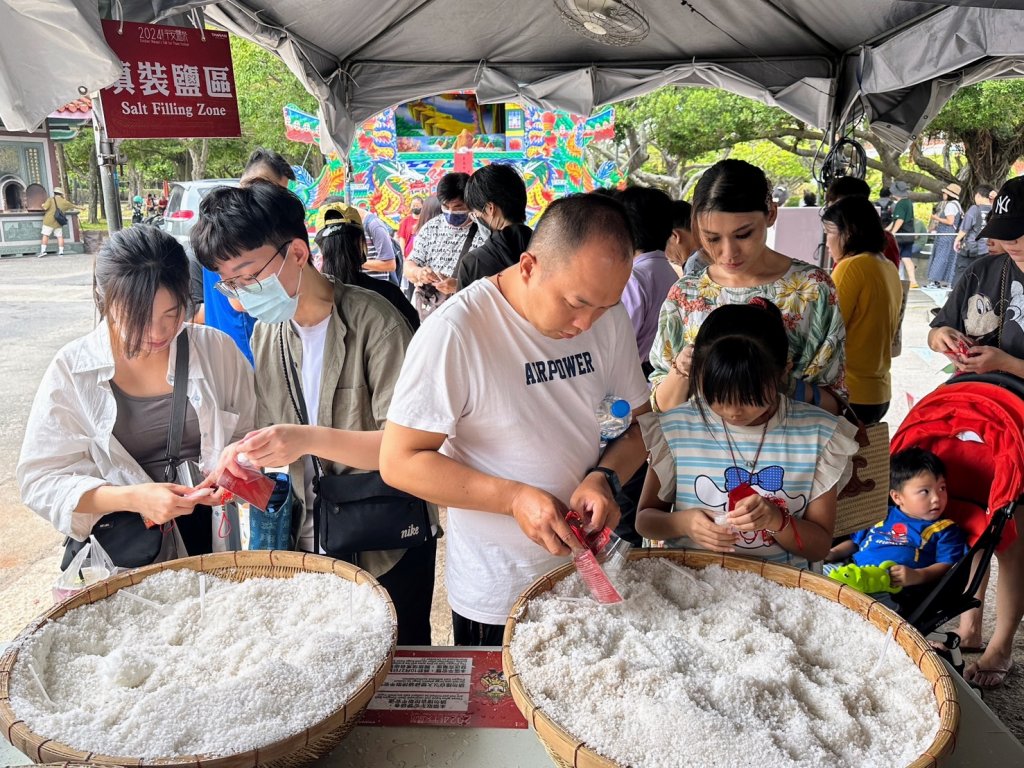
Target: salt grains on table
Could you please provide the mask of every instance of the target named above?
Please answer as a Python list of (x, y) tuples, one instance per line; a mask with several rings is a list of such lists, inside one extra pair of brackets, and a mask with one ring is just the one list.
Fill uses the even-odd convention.
[(149, 758), (197, 754), (219, 756), (259, 748), (305, 730), (341, 707), (373, 674), (389, 653), (394, 623), (386, 606), (369, 585), (358, 585), (330, 574), (303, 573), (288, 579), (256, 578), (237, 583), (207, 575), (204, 616), (200, 618), (199, 573), (184, 570), (161, 572), (128, 589), (142, 601), (121, 593), (75, 610), (50, 623), (24, 641), (11, 674), (11, 705), (35, 733), (87, 752)]
[(534, 704), (568, 732), (618, 764), (641, 768), (742, 768), (902, 766), (910, 764), (930, 745), (940, 725), (930, 684), (904, 652), (893, 643), (876, 674), (871, 675), (886, 636), (853, 611), (805, 590), (786, 588), (752, 574), (709, 566), (687, 579), (657, 559), (632, 562), (615, 580), (625, 602), (610, 606), (564, 598), (582, 598), (586, 592), (575, 574), (557, 583), (551, 591), (531, 600), (517, 624), (510, 648), (515, 667)]

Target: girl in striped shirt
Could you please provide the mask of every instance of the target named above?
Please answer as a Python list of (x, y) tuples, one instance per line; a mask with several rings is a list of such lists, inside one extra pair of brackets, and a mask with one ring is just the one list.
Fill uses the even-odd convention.
[(722, 306), (711, 312), (697, 334), (692, 367), (692, 397), (681, 405), (660, 414), (641, 417), (652, 457), (636, 521), (637, 531), (649, 539), (666, 541), (669, 546), (744, 554), (799, 566), (823, 558), (830, 550), (835, 519), (837, 494), (851, 458), (856, 452), (855, 429), (850, 423), (809, 404), (785, 397), (785, 382), (789, 372), (787, 335), (779, 308), (761, 297), (748, 304)]

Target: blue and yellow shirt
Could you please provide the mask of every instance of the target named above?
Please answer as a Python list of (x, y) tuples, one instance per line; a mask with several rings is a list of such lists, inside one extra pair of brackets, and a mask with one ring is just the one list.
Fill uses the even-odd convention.
[(858, 551), (853, 555), (853, 561), (858, 565), (878, 565), (887, 560), (913, 568), (923, 568), (939, 563), (954, 564), (965, 555), (965, 539), (962, 531), (949, 519), (940, 519), (933, 521), (919, 520), (906, 515), (896, 505), (890, 505), (887, 517), (870, 528), (854, 533), (851, 538), (858, 547)]

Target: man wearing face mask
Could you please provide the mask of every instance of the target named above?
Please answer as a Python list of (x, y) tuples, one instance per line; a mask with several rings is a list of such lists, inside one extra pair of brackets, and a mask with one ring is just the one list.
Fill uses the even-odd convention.
[[(248, 188), (217, 187), (204, 198), (190, 241), (199, 261), (222, 277), (218, 289), (238, 299), (245, 311), (258, 319), (252, 336), (257, 398), (256, 431), (224, 450), (214, 478), (224, 469), (238, 475), (238, 453), (260, 468), (288, 466), (293, 488), (303, 503), (292, 519), (292, 544), (298, 550), (342, 557), (353, 553), (333, 552), (324, 527), (314, 527), (315, 475), (360, 477), (377, 469), (383, 423), (412, 332), (402, 315), (379, 294), (326, 278), (312, 265), (302, 203), (293, 193), (272, 184), (256, 184)], [(353, 560), (380, 580), (393, 599), (399, 619), (399, 643), (430, 644), (429, 612), (433, 587), (436, 540), (432, 538), (416, 547), (356, 552)], [(436, 507), (429, 508), (431, 530), (437, 530)]]
[(460, 257), (484, 243), (485, 237), (480, 227), (473, 225), (465, 199), (465, 193), (469, 175), (464, 173), (449, 173), (442, 177), (437, 186), (436, 194), (442, 206), (442, 215), (428, 221), (416, 235), (411, 255), (405, 264), (405, 278), (415, 286), (414, 303), (423, 320), (457, 289), (455, 274)]
[(491, 276), (517, 263), (529, 246), (532, 230), (525, 225), (527, 197), (525, 184), (517, 171), (510, 165), (493, 163), (475, 171), (466, 185), (465, 201), (477, 223), (491, 233), (485, 244), (468, 252), (460, 262), (456, 277), (459, 291), (478, 279)]

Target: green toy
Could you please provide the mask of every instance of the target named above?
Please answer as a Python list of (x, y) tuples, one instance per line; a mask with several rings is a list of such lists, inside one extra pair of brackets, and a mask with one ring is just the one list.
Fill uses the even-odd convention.
[(851, 563), (834, 569), (828, 574), (829, 578), (838, 581), (866, 594), (872, 594), (882, 592), (897, 593), (901, 591), (902, 587), (892, 585), (890, 577), (889, 568), (897, 564), (892, 561), (885, 561), (878, 565), (859, 566)]

